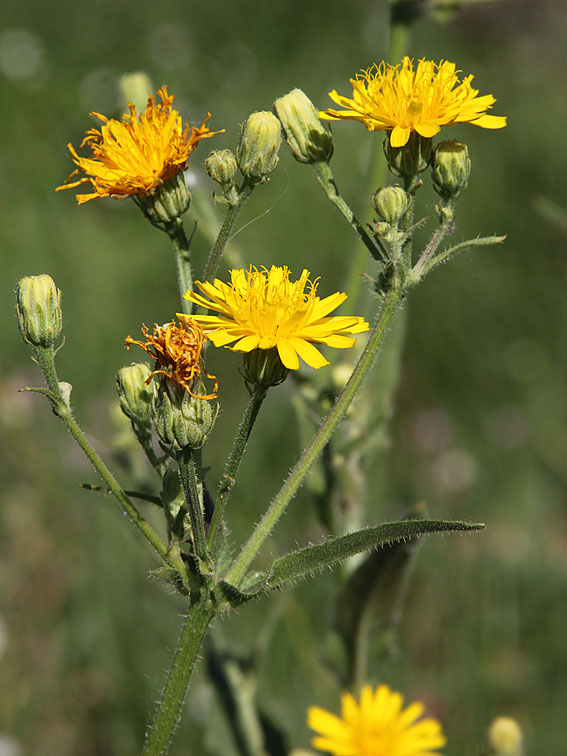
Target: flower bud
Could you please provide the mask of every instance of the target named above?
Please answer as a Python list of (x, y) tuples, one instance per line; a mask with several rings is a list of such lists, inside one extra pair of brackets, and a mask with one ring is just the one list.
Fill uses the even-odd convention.
[(270, 387), (278, 385), (284, 381), (288, 375), (289, 371), (282, 363), (276, 347), (269, 349), (260, 349), (258, 348), (243, 354), (243, 373), (245, 380), (249, 383), (266, 389)]
[(125, 415), (129, 418), (139, 431), (149, 435), (151, 427), (151, 412), (152, 386), (147, 384), (152, 372), (146, 363), (135, 363), (121, 368), (118, 372), (116, 380), (121, 408)]
[(144, 214), (151, 222), (168, 224), (176, 220), (188, 210), (191, 200), (191, 194), (187, 186), (183, 172), (179, 173), (167, 180), (160, 186), (144, 195), (132, 195), (134, 200), (142, 210)]
[(259, 111), (251, 114), (242, 126), (240, 140), (237, 150), (237, 158), (238, 164), (244, 176), (258, 182), (275, 169), (279, 162), (278, 153), (282, 142), (280, 121), (272, 113), (265, 111)]
[(161, 498), (164, 504), (167, 508), (172, 517), (176, 517), (180, 509), (185, 504), (185, 498), (181, 482), (177, 471), (167, 470), (164, 475), (162, 483), (162, 487)]
[(468, 153), (467, 146), (455, 140), (447, 140), (438, 144), (434, 152), (433, 161), (433, 179), (436, 190), (443, 199), (453, 199), (460, 195), (467, 187), (471, 169), (471, 163)]
[(25, 276), (18, 282), (17, 297), (17, 311), (20, 329), (23, 339), (31, 345), (38, 347), (52, 347), (61, 333), (62, 327), (61, 292), (57, 288), (53, 280), (49, 275), (44, 274), (36, 276)]
[(372, 196), (371, 200), (373, 207), (381, 220), (393, 225), (397, 225), (407, 211), (408, 205), (408, 196), (405, 190), (398, 185), (393, 186), (382, 187)]
[[(151, 411), (154, 426), (162, 442), (168, 445), (174, 445), (175, 449), (191, 448), (195, 449), (200, 448), (206, 443), (214, 425), (218, 411), (218, 405), (213, 408), (208, 400), (197, 398), (164, 378), (155, 392), (152, 400)], [(196, 390), (201, 391), (203, 387), (199, 386)]]
[(490, 752), (492, 756), (522, 756), (524, 751), (523, 746), (523, 737), (521, 729), (515, 719), (508, 717), (497, 717), (490, 725), (488, 733)]
[(230, 149), (216, 150), (210, 152), (204, 163), (207, 174), (215, 181), (224, 186), (231, 185), (234, 183), (234, 177), (238, 166), (234, 155)]
[(317, 109), (301, 89), (296, 88), (274, 102), (274, 109), (282, 125), (288, 145), (295, 159), (304, 163), (311, 163), (321, 161), (329, 161), (333, 152), (333, 145), (330, 131), (319, 118)]
[(395, 175), (407, 178), (414, 177), (426, 170), (430, 162), (432, 153), (432, 139), (423, 137), (416, 132), (412, 132), (406, 145), (399, 147), (392, 147), (388, 136), (384, 142), (384, 148), (390, 171)]
[(136, 71), (138, 72), (126, 73), (120, 76), (119, 81), (119, 88), (121, 99), (121, 106), (123, 110), (128, 110), (129, 103), (133, 104), (138, 112), (144, 112), (145, 110), (149, 93), (154, 91), (154, 87), (147, 73), (143, 71)]

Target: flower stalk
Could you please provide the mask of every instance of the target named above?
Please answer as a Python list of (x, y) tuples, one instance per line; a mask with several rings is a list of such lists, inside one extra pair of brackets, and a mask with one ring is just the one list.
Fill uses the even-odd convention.
[(354, 399), (359, 388), (372, 365), (386, 334), (388, 326), (399, 306), (405, 289), (400, 284), (386, 293), (381, 311), (367, 343), (349, 380), (309, 445), (265, 513), (226, 576), (226, 581), (238, 587), (248, 568), (301, 484), (315, 461), (333, 434)]
[[(209, 255), (205, 269), (203, 273), (203, 280), (207, 282), (213, 281), (217, 273), (222, 256), (236, 222), (245, 204), (249, 198), (255, 186), (254, 182), (245, 180), (238, 194), (238, 198), (235, 204), (229, 207)], [(199, 309), (204, 311), (204, 307)]]
[(217, 494), (217, 498), (209, 530), (207, 543), (209, 549), (213, 549), (218, 531), (221, 524), (228, 499), (236, 481), (236, 476), (246, 448), (247, 442), (262, 404), (266, 396), (266, 388), (255, 384), (251, 391), (249, 400), (242, 418), (234, 445), (226, 464)]
[(326, 162), (317, 162), (313, 164), (320, 184), (330, 201), (339, 211), (357, 234), (374, 259), (381, 261), (382, 257), (381, 251), (371, 238), (362, 225), (357, 219), (352, 210), (341, 195), (336, 184), (330, 165)]
[(197, 557), (208, 572), (212, 572), (212, 561), (207, 546), (205, 534), (202, 486), (201, 475), (202, 477), (201, 450), (187, 447), (178, 452), (176, 456), (181, 480), (190, 517), (194, 549)]
[(34, 349), (34, 355), (44, 375), (49, 390), (44, 392), (51, 402), (55, 413), (65, 424), (73, 437), (105, 484), (121, 506), (124, 512), (138, 529), (162, 560), (177, 571), (185, 588), (189, 590), (189, 581), (187, 570), (181, 558), (169, 552), (167, 547), (131, 501), (115, 478), (95, 451), (81, 429), (69, 407), (68, 399), (63, 394), (57, 376), (54, 363), (54, 349)]
[(168, 235), (172, 243), (174, 252), (179, 293), (182, 305), (182, 310), (184, 314), (190, 315), (192, 312), (192, 307), (191, 303), (184, 299), (184, 294), (193, 287), (193, 280), (192, 267), (190, 255), (190, 248), (193, 235), (188, 239), (183, 226), (181, 218), (177, 218), (166, 225), (164, 229)]

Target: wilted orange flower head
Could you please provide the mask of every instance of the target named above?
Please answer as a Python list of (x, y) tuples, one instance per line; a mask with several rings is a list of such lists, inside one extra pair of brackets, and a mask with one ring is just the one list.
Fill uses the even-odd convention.
[[(111, 197), (120, 199), (134, 195), (146, 195), (186, 168), (189, 155), (196, 147), (200, 139), (210, 137), (221, 132), (213, 132), (205, 125), (210, 113), (204, 119), (200, 128), (191, 127), (172, 106), (174, 95), (169, 95), (165, 85), (158, 90), (160, 102), (156, 103), (150, 94), (144, 113), (138, 115), (133, 104), (129, 102), (129, 113), (122, 116), (122, 120), (110, 119), (98, 113), (90, 113), (102, 122), (102, 127), (89, 129), (81, 145), (91, 147), (92, 157), (80, 157), (71, 143), (67, 144), (73, 160), (78, 167), (56, 191), (90, 183), (95, 192), (88, 194), (77, 194), (78, 204), (101, 197)], [(85, 175), (75, 181), (71, 180), (82, 171)]]
[(355, 120), (362, 122), (370, 131), (385, 130), (390, 132), (390, 143), (392, 147), (403, 147), (408, 141), (413, 130), (424, 138), (433, 138), (440, 130), (441, 126), (467, 122), (487, 129), (498, 129), (506, 126), (506, 117), (486, 115), (496, 100), (493, 95), (478, 96), (479, 92), (471, 86), (473, 75), (466, 76), (461, 83), (455, 64), (448, 61), (442, 61), (438, 64), (424, 59), (419, 60), (415, 68), (413, 59), (406, 56), (399, 65), (393, 66), (383, 62), (359, 73), (350, 82), (353, 87), (352, 99), (338, 94), (335, 89), (328, 94), (344, 110), (328, 109), (319, 113), (320, 118), (332, 121)]
[[(147, 379), (146, 384), (156, 375), (164, 375), (176, 384), (184, 389), (193, 397), (208, 400), (216, 398), (218, 389), (218, 382), (215, 376), (208, 374), (204, 368), (201, 354), (203, 345), (207, 339), (200, 324), (188, 316), (179, 313), (179, 327), (173, 321), (160, 326), (155, 323), (153, 334), (149, 333), (147, 326), (143, 325), (141, 329), (146, 342), (135, 340), (129, 336), (125, 339), (125, 345), (129, 349), (131, 345), (136, 345), (141, 348), (155, 360), (155, 369)], [(203, 395), (197, 395), (192, 391), (202, 375), (214, 381), (214, 388), (210, 393)]]

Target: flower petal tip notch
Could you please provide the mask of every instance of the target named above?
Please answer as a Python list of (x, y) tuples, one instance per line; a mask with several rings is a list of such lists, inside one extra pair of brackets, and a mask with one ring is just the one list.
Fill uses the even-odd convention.
[(448, 61), (436, 62), (420, 59), (414, 67), (414, 60), (406, 56), (401, 63), (395, 66), (383, 62), (359, 73), (351, 81), (354, 95), (350, 98), (340, 95), (335, 89), (328, 94), (344, 110), (330, 108), (319, 113), (320, 118), (332, 121), (353, 120), (360, 121), (371, 131), (389, 131), (391, 148), (402, 147), (406, 145), (413, 131), (425, 138), (433, 138), (442, 127), (463, 123), (470, 123), (487, 129), (499, 129), (506, 126), (506, 118), (486, 114), (496, 101), (493, 95), (478, 96), (480, 92), (472, 87), (473, 75), (467, 75), (461, 82), (455, 64)]

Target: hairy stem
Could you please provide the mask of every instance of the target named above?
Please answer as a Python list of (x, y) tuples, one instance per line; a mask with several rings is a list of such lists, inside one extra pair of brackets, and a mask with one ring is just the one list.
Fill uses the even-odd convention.
[(184, 298), (184, 294), (193, 287), (193, 279), (191, 262), (190, 257), (190, 249), (192, 236), (188, 239), (185, 233), (181, 218), (178, 218), (165, 226), (165, 230), (172, 242), (175, 256), (178, 286), (181, 302), (181, 306), (183, 313), (190, 315), (192, 312), (192, 303), (188, 300)]
[(212, 550), (218, 530), (221, 523), (228, 499), (236, 480), (236, 476), (251, 432), (262, 403), (266, 395), (266, 389), (255, 385), (252, 390), (249, 400), (240, 424), (233, 448), (229, 457), (218, 489), (217, 498), (208, 536), (208, 546)]
[(203, 590), (198, 600), (189, 608), (173, 659), (166, 684), (152, 724), (147, 733), (143, 756), (163, 756), (167, 754), (172, 737), (179, 721), (186, 693), (199, 651), (209, 625), (215, 613), (213, 604), (207, 592)]
[(301, 458), (272, 502), (227, 574), (225, 579), (234, 585), (238, 585), (244, 576), (250, 564), (303, 481), (318, 456), (336, 429), (351, 403), (370, 368), (383, 341), (389, 324), (398, 307), (404, 292), (403, 287), (399, 286), (390, 290), (385, 297), (382, 309), (365, 348), (349, 380)]
[(191, 523), (193, 541), (196, 555), (210, 568), (210, 558), (205, 535), (201, 482), (200, 478), (201, 472), (201, 466), (200, 461), (201, 451), (186, 448), (177, 453), (177, 461)]
[(223, 222), (210, 253), (203, 275), (203, 281), (208, 282), (212, 281), (216, 275), (224, 249), (228, 241), (238, 217), (244, 205), (249, 198), (254, 188), (254, 184), (246, 180), (239, 193), (237, 203), (230, 206), (226, 214)]
[(324, 162), (317, 162), (313, 164), (320, 184), (331, 202), (339, 211), (350, 225), (356, 232), (371, 254), (376, 260), (381, 260), (382, 256), (379, 249), (370, 237), (364, 228), (356, 218), (352, 210), (339, 193), (332, 171), (328, 163)]
[(107, 487), (121, 506), (124, 512), (138, 529), (161, 558), (168, 564), (178, 570), (185, 586), (188, 588), (187, 571), (181, 559), (170, 554), (166, 546), (131, 501), (113, 475), (92, 447), (74, 417), (62, 394), (55, 370), (53, 349), (35, 349), (35, 355), (36, 359), (41, 368), (49, 388), (49, 395), (56, 415), (64, 422), (71, 434)]

